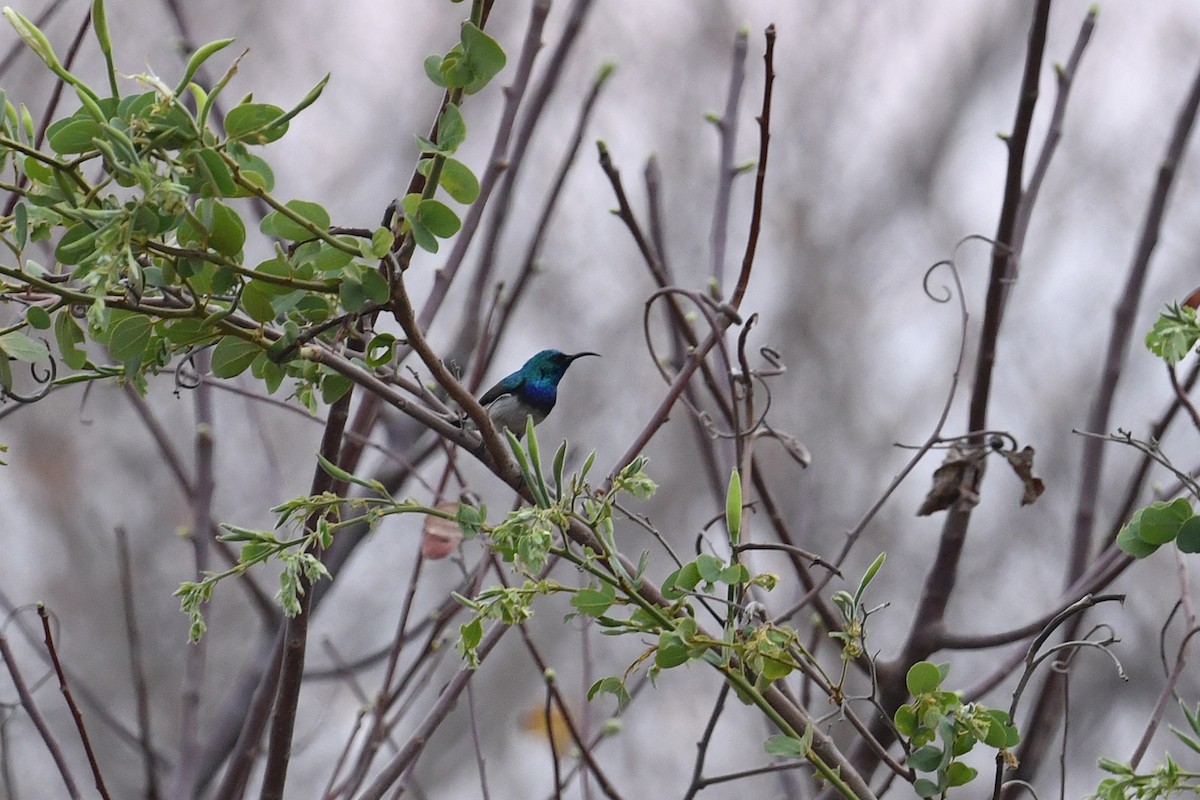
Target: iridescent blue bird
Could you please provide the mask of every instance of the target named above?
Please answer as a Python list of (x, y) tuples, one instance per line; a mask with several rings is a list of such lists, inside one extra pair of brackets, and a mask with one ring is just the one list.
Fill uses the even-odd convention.
[(566, 354), (549, 348), (534, 355), (518, 370), (502, 379), (479, 398), (479, 402), (488, 409), (489, 415), (499, 431), (506, 427), (521, 439), (526, 429), (526, 417), (532, 417), (535, 426), (543, 421), (552, 410), (556, 402), (558, 385), (568, 368), (576, 359), (586, 356), (600, 356), (593, 352)]

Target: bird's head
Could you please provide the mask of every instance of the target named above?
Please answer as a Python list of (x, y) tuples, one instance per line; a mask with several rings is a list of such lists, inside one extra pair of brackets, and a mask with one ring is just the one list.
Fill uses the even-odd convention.
[(540, 352), (533, 356), (521, 370), (536, 378), (548, 379), (555, 383), (562, 378), (568, 368), (576, 359), (586, 356), (599, 356), (598, 353), (588, 351), (572, 354), (568, 354), (557, 350), (549, 349)]

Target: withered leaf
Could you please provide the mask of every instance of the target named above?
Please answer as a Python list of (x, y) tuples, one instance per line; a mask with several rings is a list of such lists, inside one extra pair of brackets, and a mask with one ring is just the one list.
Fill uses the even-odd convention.
[(975, 489), (987, 451), (980, 445), (953, 445), (947, 452), (946, 458), (933, 474), (931, 488), (917, 512), (917, 516), (926, 516), (955, 506), (961, 509), (971, 508), (979, 503), (979, 495)]
[(1042, 480), (1033, 474), (1033, 460), (1035, 451), (1032, 447), (1027, 446), (1019, 451), (1003, 451), (1003, 455), (1024, 486), (1024, 490), (1020, 505), (1024, 506), (1035, 502), (1045, 490), (1045, 486)]
[[(421, 547), (422, 557), (431, 560), (439, 560), (452, 554), (457, 548), (463, 537), (462, 529), (455, 520), (427, 514), (424, 519)], [(453, 514), (457, 513), (459, 504), (455, 502), (446, 502), (436, 506), (437, 510)]]

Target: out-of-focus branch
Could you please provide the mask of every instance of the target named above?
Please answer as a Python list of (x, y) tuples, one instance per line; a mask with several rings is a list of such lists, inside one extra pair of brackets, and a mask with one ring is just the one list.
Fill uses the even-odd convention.
[[(194, 439), (195, 479), (189, 497), (191, 508), (191, 540), (196, 579), (201, 581), (209, 570), (209, 546), (212, 526), (212, 505), (214, 490), (214, 453), (212, 387), (202, 382), (194, 390)], [(198, 729), (202, 699), (207, 641), (203, 639), (187, 647), (181, 693), (180, 736), (179, 756), (168, 790), (168, 797), (179, 800), (189, 800), (193, 794), (201, 752)], [(195, 366), (199, 374), (208, 373), (209, 353), (204, 351), (196, 355)]]
[(159, 800), (158, 769), (152, 746), (151, 720), (148, 687), (142, 656), (141, 639), (137, 619), (133, 585), (133, 570), (127, 532), (119, 526), (116, 530), (117, 550), (125, 624), (137, 713), (138, 731), (145, 773), (145, 800)]
[(81, 741), (91, 770), (97, 791), (104, 800), (111, 800), (107, 789), (80, 710), (73, 697), (53, 638), (51, 621), (44, 604), (37, 603), (37, 611), (42, 623), (44, 642), (58, 680), (60, 690), (67, 704)]
[[(541, 78), (530, 93), (528, 106), (523, 113), (515, 134), (506, 169), (501, 177), (495, 200), (491, 205), (491, 219), (480, 249), (479, 262), (472, 280), (466, 306), (454, 349), (456, 355), (463, 356), (475, 349), (482, 327), (484, 298), (488, 293), (502, 234), (506, 228), (516, 186), (537, 126), (543, 118), (546, 105), (564, 72), (564, 65), (577, 40), (593, 0), (575, 0), (558, 43), (544, 67)], [(549, 10), (550, 0), (539, 0), (533, 4), (533, 13), (541, 10), (541, 19)], [(540, 34), (540, 18), (536, 30), (531, 22), (529, 36)], [(527, 74), (520, 83), (524, 84), (528, 78)]]
[(519, 273), (511, 288), (508, 299), (499, 305), (495, 322), (490, 327), (489, 352), (484, 355), (483, 362), (490, 361), (536, 268), (544, 239), (568, 176), (574, 165), (596, 103), (602, 90), (613, 71), (611, 65), (605, 65), (597, 75), (581, 106), (570, 142), (555, 171), (554, 179), (547, 194), (525, 252)]
[[(313, 595), (312, 582), (304, 574), (297, 576), (300, 611), (285, 622), (283, 630), (283, 650), (261, 794), (262, 800), (282, 800), (290, 756), (307, 642), (308, 628)], [(337, 464), (353, 390), (347, 392), (331, 405), (326, 430), (321, 445), (320, 453), (329, 463)], [(315, 496), (327, 492), (344, 493), (346, 489), (318, 464), (314, 469), (310, 495)], [(322, 512), (315, 510), (306, 523), (307, 530), (315, 530)]]
[[(1151, 259), (1158, 240), (1171, 191), (1200, 107), (1200, 70), (1194, 78), (1186, 100), (1177, 117), (1171, 139), (1159, 168), (1156, 183), (1149, 202), (1133, 261), (1116, 307), (1101, 376), (1087, 420), (1087, 430), (1100, 433), (1109, 430), (1111, 410), (1134, 329), (1134, 324)], [(1104, 441), (1089, 439), (1084, 441), (1082, 457), (1083, 464), (1073, 540), (1066, 574), (1067, 582), (1072, 581), (1083, 569), (1090, 552), (1096, 505), (1102, 476)]]
[(748, 47), (748, 32), (744, 28), (735, 35), (729, 90), (723, 115), (712, 120), (717, 128), (719, 136), (719, 149), (717, 191), (710, 237), (712, 265), (712, 275), (718, 287), (724, 283), (725, 258), (728, 235), (729, 215), (733, 182), (737, 174), (734, 162), (736, 148), (738, 112), (745, 76), (745, 63)]
[(488, 161), (480, 180), (480, 193), (468, 211), (444, 264), (434, 277), (434, 282), (418, 317), (417, 323), (421, 330), (428, 330), (464, 260), (466, 252), (478, 229), (489, 200), (502, 174), (509, 166), (509, 148), (518, 111), (527, 88), (535, 57), (541, 46), (541, 33), (550, 3), (538, 1), (531, 7), (530, 20), (518, 59), (513, 81), (504, 91), (505, 101)]
[[(1095, 26), (1098, 10), (1094, 7), (1087, 12), (1082, 24), (1073, 49), (1065, 66), (1056, 65), (1057, 90), (1055, 102), (1045, 140), (1027, 184), (1014, 228), (1011, 244), (1013, 254), (1023, 253), (1023, 245), (1035, 204), (1051, 161), (1061, 137), (1068, 98), (1082, 57), (1090, 41)], [(1014, 258), (1009, 261), (1009, 280), (1015, 280), (1018, 268), (1018, 259)]]
[(21, 705), (42, 738), (54, 761), (67, 790), (69, 797), (76, 800), (81, 796), (61, 748), (38, 709), (18, 667), (5, 636), (0, 633), (0, 656), (3, 660), (10, 675)]
[[(1200, 71), (1196, 72), (1185, 101), (1179, 112), (1149, 203), (1134, 257), (1116, 308), (1100, 379), (1087, 420), (1087, 430), (1099, 433), (1109, 430), (1111, 411), (1126, 355), (1133, 337), (1135, 319), (1148, 272), (1149, 263), (1157, 243), (1171, 191), (1200, 107)], [(1085, 569), (1090, 556), (1104, 460), (1104, 439), (1088, 437), (1083, 443), (1080, 488), (1066, 576), (1067, 583), (1073, 583)], [(1021, 747), (1021, 764), (1016, 777), (1026, 781), (1036, 773), (1047, 750), (1047, 741), (1056, 731), (1057, 711), (1062, 689), (1062, 682), (1052, 675), (1043, 684), (1022, 730), (1027, 732)], [(1067, 636), (1072, 637), (1081, 623), (1074, 620)]]
[[(1180, 594), (1179, 607), (1183, 612), (1184, 635), (1179, 645), (1176, 657), (1153, 709), (1142, 737), (1129, 761), (1130, 767), (1136, 770), (1162, 720), (1168, 701), (1175, 696), (1175, 688), (1186, 666), (1188, 650), (1191, 640), (1200, 630), (1197, 626), (1195, 610), (1191, 598), (1191, 591), (1186, 558), (1180, 550), (1175, 549), (1176, 570), (1180, 585)], [(1162, 635), (1167, 635), (1165, 626)], [(1166, 624), (1170, 625), (1170, 617)]]

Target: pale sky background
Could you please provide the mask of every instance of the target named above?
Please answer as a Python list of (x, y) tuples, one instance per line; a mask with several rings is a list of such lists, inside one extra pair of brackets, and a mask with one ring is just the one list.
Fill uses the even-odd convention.
[[(738, 162), (756, 158), (764, 26), (777, 25), (776, 91), (764, 230), (745, 312), (761, 314), (751, 341), (780, 350), (789, 371), (772, 382), (772, 424), (803, 439), (815, 462), (803, 473), (767, 442), (762, 452), (785, 511), (810, 549), (831, 554), (909, 456), (892, 443), (920, 443), (936, 421), (958, 347), (958, 313), (923, 296), (921, 275), (967, 235), (995, 233), (1007, 153), (996, 135), (1011, 130), (1031, 4), (959, 0), (693, 2), (605, 0), (594, 7), (531, 148), (497, 257), (502, 277), (511, 276), (590, 81), (604, 62), (615, 64), (545, 246), (543, 268), (489, 376), (497, 379), (542, 347), (600, 351), (605, 358), (574, 366), (540, 435), (544, 443), (570, 436), (578, 460), (592, 447), (607, 470), (655, 409), (664, 391), (641, 341), (642, 306), (652, 286), (595, 159), (595, 139), (604, 139), (644, 220), (643, 164), (653, 154), (662, 168), (670, 259), (680, 285), (700, 289), (711, 272), (708, 237), (717, 168), (716, 134), (703, 115), (724, 108), (735, 31), (751, 31), (745, 90), (738, 122)], [(1166, 142), (1200, 60), (1200, 6), (1186, 0), (1105, 3), (1073, 89), (1061, 143), (1034, 216), (999, 351), (990, 424), (1035, 447), (1047, 494), (1034, 506), (1018, 510), (1019, 484), (993, 464), (964, 558), (950, 622), (979, 633), (1020, 625), (1058, 595), (1077, 489), (1081, 439), (1070, 431), (1084, 425), (1117, 302)], [(11, 448), (0, 474), (0, 588), (18, 604), (46, 601), (60, 616), (65, 656), (105, 694), (131, 698), (112, 543), (114, 526), (125, 525), (139, 552), (139, 614), (148, 644), (156, 731), (170, 752), (177, 736), (178, 684), (186, 622), (170, 592), (191, 570), (188, 546), (172, 536), (188, 511), (124, 395), (97, 385), (85, 401), (76, 387), (0, 420), (0, 440)], [(210, 62), (215, 75), (240, 48), (250, 48), (227, 95), (291, 106), (329, 71), (326, 92), (265, 155), (275, 168), (277, 196), (322, 201), (338, 225), (375, 226), (387, 202), (401, 193), (441, 93), (423, 77), (422, 60), (451, 46), (468, 7), (439, 0), (259, 3), (215, 0), (184, 7), (196, 43), (233, 35), (239, 42)], [(1130, 600), (1094, 616), (1113, 625), (1130, 682), (1122, 685), (1106, 658), (1088, 653), (1073, 693), (1105, 698), (1074, 709), (1067, 794), (1076, 798), (1096, 788), (1098, 756), (1127, 760), (1160, 687), (1157, 629), (1179, 593), (1173, 559), (1164, 551), (1131, 569), (1117, 586)], [(269, 507), (306, 490), (321, 428), (294, 415), (219, 393), (217, 517), (245, 526), (270, 526)], [(626, 796), (677, 797), (683, 793), (716, 683), (695, 666), (668, 676), (633, 705), (621, 736), (597, 750)], [(1161, 365), (1137, 343), (1162, 306), (1199, 286), (1200, 161), (1194, 145), (1181, 168), (1146, 289), (1113, 418), (1116, 424), (1142, 434), (1170, 396)], [(920, 466), (865, 534), (844, 570), (852, 583), (881, 550), (890, 557), (872, 596), (892, 605), (872, 618), (871, 643), (887, 657), (904, 636), (943, 518), (915, 518), (936, 457)], [(519, 714), (541, 702), (539, 679), (514, 634), (480, 672), (477, 693), (493, 798), (544, 796), (551, 770), (545, 744), (518, 729)], [(419, 523), (386, 524), (339, 578), (315, 628), (351, 657), (379, 646), (392, 635)], [(684, 550), (721, 507), (709, 494), (682, 411), (647, 453), (663, 492), (643, 509)], [(345, 688), (324, 682), (303, 703), (289, 797), (315, 797), (359, 705)], [(151, 70), (172, 85), (183, 63), (168, 45), (178, 35), (163, 3), (128, 0), (108, 9), (119, 70), (128, 75)], [(489, 28), (509, 53), (509, 70), (463, 108), (470, 132), (461, 158), (481, 173), (528, 16), (528, 2), (498, 2)], [(215, 705), (248, 656), (246, 641), (256, 633), (236, 589), (222, 587), (210, 612), (208, 684)], [(416, 770), (430, 798), (476, 798), (479, 784), (461, 707)], [(1031, 151), (1039, 152), (1054, 98), (1053, 63), (1066, 61), (1089, 3), (1054, 4)], [(763, 721), (737, 707), (718, 729), (708, 773), (762, 764)], [(561, 606), (547, 601), (534, 625), (572, 698), (582, 698), (578, 625), (563, 628)], [(11, 719), (7, 742), (22, 797), (36, 797), (50, 762), (26, 719)], [(989, 252), (977, 242), (957, 251), (975, 338), (982, 315)], [(10, 99), (40, 109), (49, 81), (26, 52), (0, 80)], [(186, 454), (190, 447), (191, 402), (162, 381), (149, 399)], [(735, 184), (726, 274), (736, 275), (749, 215), (751, 180)], [(131, 749), (105, 741), (101, 757), (126, 797), (141, 775)], [(596, 677), (624, 669), (638, 645), (591, 637)], [(1131, 454), (1111, 446), (1102, 498), (1109, 511), (1120, 501)], [(950, 654), (954, 687), (970, 685), (998, 654)], [(62, 54), (87, 4), (70, 1), (45, 30)], [(443, 561), (432, 566), (421, 601), (426, 609), (456, 576)], [(419, 253), (409, 274), (419, 298), (441, 257)], [(1181, 429), (1164, 445), (1186, 470), (1198, 437)], [(477, 491), (498, 511), (509, 502), (495, 481), (474, 470)], [(38, 698), (79, 757), (50, 683)], [(559, 0), (551, 12), (543, 56), (557, 43), (570, 3)], [(439, 347), (453, 338), (456, 293), (430, 334)], [(964, 385), (945, 432), (963, 431), (968, 386)], [(86, 46), (79, 74), (100, 81), (98, 55)], [(737, 790), (773, 797), (780, 784), (766, 777)], [(1181, 750), (1167, 734), (1156, 739), (1147, 761)], [(1190, 705), (1200, 699), (1200, 683), (1191, 675), (1179, 689)], [(36, 675), (29, 649), (11, 626), (6, 633)], [(1011, 683), (984, 701), (1007, 708)], [(632, 526), (620, 532), (635, 553), (643, 547)], [(1054, 792), (1058, 776), (1047, 769), (1038, 788)], [(780, 608), (798, 593), (786, 585), (775, 592)], [(0, 704), (12, 702), (12, 688), (0, 677)], [(590, 711), (594, 722), (611, 711), (607, 700)], [(32, 19), (44, 5), (14, 6)], [(437, 682), (458, 666), (449, 654)], [(4, 26), (0, 50), (17, 40)], [(309, 663), (329, 663), (316, 645)]]

